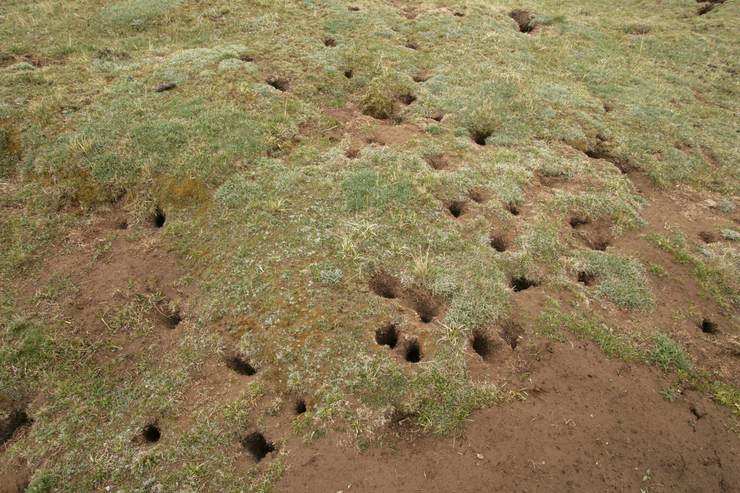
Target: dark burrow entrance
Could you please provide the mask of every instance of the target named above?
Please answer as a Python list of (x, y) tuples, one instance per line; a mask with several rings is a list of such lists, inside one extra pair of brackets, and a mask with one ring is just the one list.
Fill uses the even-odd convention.
[(287, 79), (276, 77), (269, 77), (266, 81), (267, 84), (280, 91), (283, 92), (287, 91), (289, 88), (289, 82)]
[(375, 294), (384, 298), (393, 299), (397, 298), (401, 292), (401, 285), (399, 280), (389, 275), (382, 271), (377, 271), (372, 277), (369, 282), (369, 287)]
[(403, 104), (407, 106), (416, 101), (416, 96), (412, 94), (408, 93), (404, 94), (399, 97), (399, 101), (403, 103)]
[(434, 154), (425, 157), (424, 159), (429, 166), (436, 170), (442, 170), (447, 168), (449, 164), (446, 158), (443, 154)]
[(144, 440), (148, 443), (156, 443), (161, 437), (161, 433), (160, 429), (156, 423), (151, 423), (147, 425), (142, 429), (142, 436)]
[(458, 218), (466, 212), (467, 206), (465, 201), (454, 201), (448, 204), (448, 209), (453, 217)]
[(259, 432), (254, 432), (240, 439), (242, 447), (254, 458), (256, 462), (260, 462), (268, 454), (274, 451), (275, 447), (273, 443), (266, 440), (263, 434)]
[(509, 15), (517, 24), (520, 32), (525, 33), (531, 33), (534, 27), (534, 15), (527, 11), (522, 9), (516, 9), (511, 11)]
[(152, 224), (157, 228), (162, 228), (166, 221), (166, 215), (160, 207), (157, 207), (154, 212), (152, 216)]
[(415, 289), (408, 294), (413, 308), (417, 313), (420, 319), (424, 323), (431, 323), (439, 313), (441, 308), (441, 302), (430, 293), (421, 289)]
[(251, 376), (256, 373), (256, 369), (243, 357), (237, 354), (233, 354), (235, 355), (228, 356), (225, 360), (227, 367), (241, 375)]
[(418, 363), (422, 357), (421, 348), (418, 340), (413, 340), (406, 345), (405, 352), (405, 360), (412, 363)]
[(530, 288), (531, 287), (537, 287), (540, 283), (524, 276), (520, 276), (518, 277), (513, 277), (510, 282), (510, 285), (514, 292), (522, 291)]
[(594, 238), (589, 240), (588, 239), (588, 244), (591, 249), (601, 251), (605, 251), (611, 242), (606, 238)]
[(520, 214), (520, 210), (518, 205), (513, 202), (508, 202), (510, 203), (506, 204), (506, 208), (512, 215), (517, 216)]
[(596, 277), (594, 273), (587, 271), (579, 271), (577, 275), (577, 281), (587, 286), (591, 286), (596, 282)]
[(351, 69), (346, 69), (343, 73), (346, 79), (351, 79), (353, 78), (353, 70)]
[(485, 146), (487, 140), (492, 134), (492, 132), (483, 130), (473, 129), (470, 133), (471, 139), (477, 144), (481, 146)]
[(27, 415), (26, 410), (20, 409), (14, 409), (8, 414), (6, 418), (0, 421), (0, 446), (10, 439), (19, 428), (29, 425), (34, 421)]
[(335, 47), (336, 45), (337, 44), (335, 39), (330, 37), (326, 37), (323, 42), (326, 47)]
[(491, 247), (495, 249), (498, 252), (505, 252), (508, 247), (508, 243), (504, 237), (500, 235), (495, 235), (490, 238), (490, 243)]
[(295, 403), (294, 408), (294, 412), (296, 415), (300, 415), (305, 413), (307, 409), (305, 400), (303, 398), (299, 398)]
[(718, 332), (718, 325), (714, 322), (708, 318), (704, 318), (700, 326), (702, 332), (710, 334), (714, 334)]
[(485, 360), (487, 360), (492, 353), (494, 348), (492, 343), (489, 337), (484, 332), (480, 331), (473, 332), (470, 342), (472, 347), (475, 352)]
[(391, 349), (395, 348), (397, 344), (398, 340), (398, 332), (397, 328), (395, 324), (388, 324), (376, 330), (375, 339), (377, 344), (383, 346), (387, 346)]
[(579, 228), (581, 226), (589, 224), (590, 222), (586, 217), (578, 215), (577, 215), (570, 217), (569, 222), (570, 226), (575, 229)]

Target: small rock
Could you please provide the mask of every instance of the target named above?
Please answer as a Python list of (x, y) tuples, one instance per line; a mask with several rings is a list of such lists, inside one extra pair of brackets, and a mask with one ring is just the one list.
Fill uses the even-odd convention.
[(483, 461), (484, 457), (482, 454), (478, 453), (477, 455), (476, 453), (476, 458)]

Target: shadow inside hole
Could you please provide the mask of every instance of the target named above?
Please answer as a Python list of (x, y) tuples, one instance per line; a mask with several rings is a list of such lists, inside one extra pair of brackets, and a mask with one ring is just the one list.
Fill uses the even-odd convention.
[(142, 436), (147, 443), (154, 443), (158, 442), (161, 437), (161, 432), (159, 427), (156, 424), (152, 423), (145, 426), (142, 430)]
[(28, 416), (25, 410), (21, 409), (14, 409), (9, 413), (5, 419), (0, 420), (0, 445), (1, 445), (8, 441), (14, 434), (17, 430), (25, 426), (32, 424), (33, 420)]
[(307, 411), (306, 403), (304, 399), (301, 398), (296, 401), (294, 408), (294, 413), (297, 415), (303, 414)]
[(352, 69), (348, 69), (343, 72), (345, 78), (350, 79), (354, 78), (353, 77), (353, 71)]
[(399, 97), (399, 99), (403, 104), (408, 106), (409, 105), (416, 101), (416, 96), (412, 94), (404, 94)]
[(325, 47), (335, 47), (336, 45), (337, 44), (335, 39), (330, 37), (326, 37), (323, 42)]
[(377, 344), (383, 346), (387, 346), (391, 349), (394, 349), (396, 347), (398, 340), (398, 331), (395, 324), (388, 324), (376, 330), (375, 339)]
[(414, 340), (407, 344), (405, 351), (405, 361), (413, 363), (418, 363), (422, 358), (421, 348), (418, 340)]
[(267, 455), (275, 450), (274, 444), (266, 439), (262, 433), (258, 432), (254, 432), (240, 439), (241, 446), (250, 453), (256, 462), (260, 462)]
[(448, 206), (449, 211), (453, 217), (458, 218), (463, 215), (466, 211), (467, 207), (465, 201), (452, 201)]
[(506, 208), (512, 215), (517, 216), (520, 214), (520, 209), (515, 203), (511, 202), (506, 205)]
[(166, 216), (160, 207), (157, 207), (154, 212), (152, 218), (152, 224), (157, 228), (162, 228), (165, 224), (166, 220)]
[(474, 332), (470, 342), (473, 349), (482, 359), (487, 360), (491, 355), (493, 351), (493, 345), (490, 339), (485, 333), (476, 331), (478, 332)]
[(226, 358), (225, 362), (228, 368), (241, 375), (250, 376), (254, 375), (256, 373), (256, 369), (245, 359), (239, 355), (234, 354)]
[(481, 146), (485, 146), (489, 137), (493, 134), (489, 131), (476, 130), (472, 130), (470, 134), (472, 140), (477, 144)]
[(579, 271), (577, 275), (577, 281), (587, 286), (592, 286), (596, 281), (596, 277), (594, 273), (587, 271)]
[(714, 334), (718, 332), (718, 325), (714, 322), (709, 319), (706, 318), (702, 320), (700, 327), (703, 333)]
[(289, 82), (287, 79), (276, 77), (269, 77), (266, 81), (267, 84), (276, 89), (282, 92), (288, 91), (289, 87)]
[(510, 282), (510, 285), (514, 292), (522, 291), (528, 289), (532, 287), (537, 287), (540, 283), (536, 281), (522, 276), (519, 277), (513, 277)]
[(502, 236), (493, 236), (490, 240), (490, 244), (492, 248), (493, 248), (498, 252), (504, 252), (507, 250), (508, 246), (506, 239)]
[(394, 299), (398, 297), (401, 291), (401, 285), (399, 280), (381, 271), (375, 273), (369, 282), (369, 288), (377, 295), (389, 299)]
[(582, 216), (572, 216), (569, 221), (570, 226), (573, 228), (577, 228), (581, 226), (589, 224), (590, 222), (588, 219)]

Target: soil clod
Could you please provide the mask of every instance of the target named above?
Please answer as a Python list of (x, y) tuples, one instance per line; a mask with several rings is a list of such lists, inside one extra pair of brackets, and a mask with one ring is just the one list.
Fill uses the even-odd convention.
[(156, 443), (161, 437), (161, 432), (159, 427), (155, 423), (151, 423), (147, 425), (142, 429), (142, 436), (144, 440), (148, 443)]
[(418, 363), (422, 358), (421, 348), (418, 340), (411, 340), (407, 345), (405, 349), (405, 361), (413, 363)]
[(383, 346), (387, 346), (391, 349), (394, 349), (396, 347), (398, 340), (398, 332), (397, 328), (395, 324), (388, 324), (376, 330), (375, 339), (377, 344)]
[(259, 462), (270, 453), (274, 451), (275, 447), (273, 443), (268, 441), (262, 433), (258, 432), (254, 432), (244, 437), (240, 441), (242, 447), (250, 453), (256, 462)]
[(254, 375), (256, 373), (256, 369), (243, 357), (237, 354), (234, 354), (226, 358), (225, 362), (228, 368), (232, 370), (241, 375), (250, 376)]

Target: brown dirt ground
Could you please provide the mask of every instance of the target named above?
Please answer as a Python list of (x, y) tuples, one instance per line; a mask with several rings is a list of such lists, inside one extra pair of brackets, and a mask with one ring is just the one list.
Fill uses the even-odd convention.
[(277, 491), (331, 492), (342, 491), (402, 492), (447, 491), (470, 492), (493, 491), (737, 491), (740, 484), (740, 442), (735, 434), (727, 429), (729, 414), (701, 396), (691, 394), (678, 403), (669, 403), (657, 391), (668, 382), (660, 371), (604, 358), (598, 348), (588, 343), (552, 345), (545, 364), (538, 364), (528, 380), (529, 396), (527, 400), (475, 413), (461, 437), (440, 438), (403, 435), (388, 438), (364, 452), (352, 448), (334, 447), (330, 437), (308, 445), (291, 448), (288, 454), (289, 468)]

